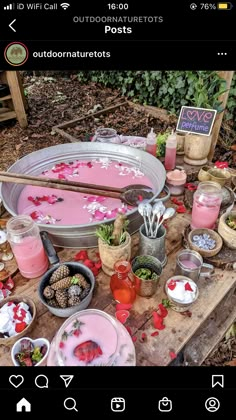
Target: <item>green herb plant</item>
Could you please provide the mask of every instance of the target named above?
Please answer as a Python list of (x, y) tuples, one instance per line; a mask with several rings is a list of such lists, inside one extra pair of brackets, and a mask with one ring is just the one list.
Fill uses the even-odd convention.
[(127, 229), (129, 222), (124, 215), (120, 214), (118, 214), (117, 218), (113, 224), (103, 224), (96, 229), (96, 236), (102, 240), (102, 241), (111, 246), (117, 246), (123, 244), (126, 240), (126, 235)]
[(156, 280), (158, 277), (156, 273), (151, 271), (150, 269), (144, 268), (140, 268), (135, 271), (135, 275), (140, 278), (144, 280)]
[(226, 223), (231, 229), (236, 230), (236, 218), (235, 218), (231, 215), (230, 214), (226, 220)]

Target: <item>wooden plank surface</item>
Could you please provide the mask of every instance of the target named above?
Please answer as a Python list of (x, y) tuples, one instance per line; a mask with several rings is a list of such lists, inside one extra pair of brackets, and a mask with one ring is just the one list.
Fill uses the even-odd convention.
[[(168, 262), (162, 273), (156, 294), (149, 299), (138, 296), (130, 312), (126, 325), (130, 327), (133, 335), (138, 336), (135, 343), (137, 359), (137, 365), (167, 365), (171, 362), (169, 351), (180, 352), (195, 334), (206, 322), (222, 300), (236, 284), (236, 277), (233, 272), (217, 270), (215, 274), (210, 280), (201, 278), (199, 282), (200, 294), (198, 299), (192, 307), (192, 317), (188, 318), (170, 309), (165, 322), (166, 328), (155, 337), (150, 335), (154, 330), (152, 323), (152, 313), (166, 296), (164, 292), (164, 285), (166, 280), (174, 274), (176, 259), (176, 253), (180, 249), (182, 240), (181, 233), (189, 220), (189, 214), (179, 214), (169, 221), (166, 240), (166, 249), (168, 257)], [(37, 308), (37, 321), (34, 330), (30, 333), (31, 338), (45, 337), (51, 340), (65, 319), (53, 316), (39, 300), (37, 291), (40, 279), (25, 280), (18, 272), (14, 277), (16, 286), (13, 294), (19, 294), (29, 296), (35, 301)], [(96, 286), (93, 298), (90, 307), (101, 309), (114, 315), (115, 311), (115, 303), (110, 292), (110, 279), (101, 271), (97, 277)], [(10, 347), (0, 344), (0, 366), (11, 366)], [(71, 261), (77, 252), (76, 249), (62, 249), (59, 253), (60, 261)], [(138, 251), (138, 234), (132, 236), (132, 243), (133, 257)], [(89, 258), (95, 258), (96, 249), (88, 249)], [(140, 340), (142, 332), (147, 333), (147, 341), (142, 344)], [(235, 304), (231, 312), (236, 312)]]

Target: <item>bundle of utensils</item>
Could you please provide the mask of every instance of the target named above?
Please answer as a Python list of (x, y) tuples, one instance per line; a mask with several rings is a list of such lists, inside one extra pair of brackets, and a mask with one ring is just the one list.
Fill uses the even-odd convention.
[(138, 211), (142, 216), (144, 220), (146, 236), (150, 238), (157, 238), (159, 228), (164, 222), (166, 220), (174, 216), (175, 212), (175, 208), (166, 208), (161, 200), (153, 204), (153, 207), (148, 201), (142, 201), (138, 206)]

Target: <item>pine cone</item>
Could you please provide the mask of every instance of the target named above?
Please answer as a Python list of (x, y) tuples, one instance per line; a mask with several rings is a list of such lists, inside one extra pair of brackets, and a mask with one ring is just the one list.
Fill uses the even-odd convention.
[(72, 277), (66, 277), (52, 284), (51, 287), (54, 290), (65, 289), (69, 288), (72, 284)]
[(90, 289), (90, 283), (88, 283), (88, 282), (82, 274), (78, 273), (74, 275), (73, 274), (73, 279), (74, 277), (78, 278), (78, 285), (82, 287), (84, 289)]
[(44, 297), (47, 299), (52, 299), (54, 297), (55, 293), (51, 286), (46, 286), (43, 292)]
[(67, 307), (68, 299), (68, 295), (66, 290), (64, 289), (59, 289), (61, 290), (56, 290), (55, 297), (58, 303), (61, 308), (65, 308)]
[(84, 289), (80, 295), (80, 299), (82, 300), (89, 294), (89, 290), (91, 289), (86, 288), (88, 289)]
[(70, 272), (69, 268), (65, 265), (61, 265), (55, 270), (50, 278), (49, 283), (50, 285), (64, 278), (69, 276)]
[(80, 303), (80, 299), (79, 296), (73, 296), (69, 298), (68, 301), (68, 306), (74, 306)]
[(69, 298), (74, 296), (78, 296), (80, 295), (82, 291), (81, 287), (75, 284), (75, 285), (70, 286), (68, 290), (68, 294)]
[(59, 308), (59, 305), (55, 298), (51, 299), (48, 299), (47, 302), (48, 305), (56, 308)]

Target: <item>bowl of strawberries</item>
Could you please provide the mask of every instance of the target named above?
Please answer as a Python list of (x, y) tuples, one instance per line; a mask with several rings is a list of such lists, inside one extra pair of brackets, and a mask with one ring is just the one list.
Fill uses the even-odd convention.
[(48, 340), (44, 338), (38, 338), (34, 340), (28, 337), (23, 337), (16, 342), (13, 346), (11, 351), (11, 355), (12, 361), (15, 366), (45, 366), (50, 347), (50, 344)]

